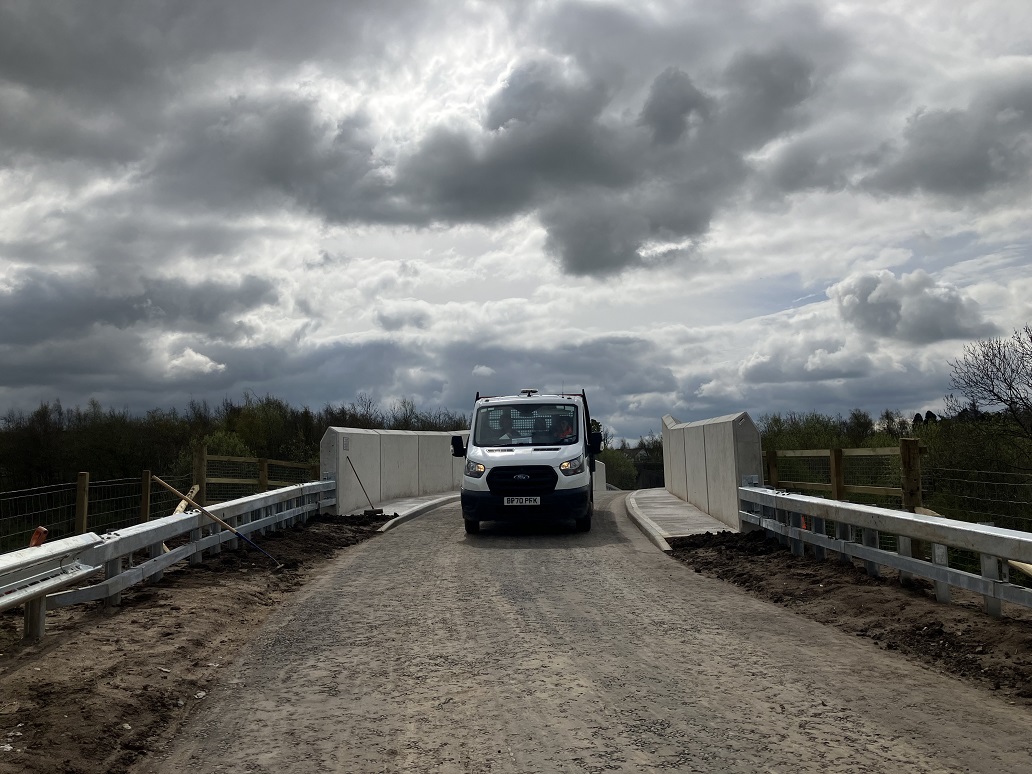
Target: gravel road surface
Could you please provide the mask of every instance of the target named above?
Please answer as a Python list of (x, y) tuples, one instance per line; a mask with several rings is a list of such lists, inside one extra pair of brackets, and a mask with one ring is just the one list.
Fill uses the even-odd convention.
[(265, 625), (205, 698), (206, 707), (185, 726), (169, 748), (144, 763), (144, 772), (600, 772), (604, 771), (793, 772), (1032, 772), (1032, 712), (878, 649), (873, 643), (826, 627), (699, 574), (659, 552), (630, 524), (619, 493), (602, 498), (590, 534), (548, 528), (522, 529), (490, 524), (477, 536), (465, 535), (457, 504), (432, 512), (345, 553)]

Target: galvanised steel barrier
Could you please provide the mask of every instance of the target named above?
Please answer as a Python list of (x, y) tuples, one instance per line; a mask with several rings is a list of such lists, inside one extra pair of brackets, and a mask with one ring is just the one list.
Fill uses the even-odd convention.
[[(949, 602), (951, 586), (983, 595), (987, 614), (1002, 616), (1002, 601), (1032, 608), (1032, 590), (1010, 582), (1010, 569), (1015, 566), (1032, 564), (1032, 533), (954, 520), (935, 515), (921, 514), (794, 494), (762, 487), (743, 486), (739, 488), (741, 524), (759, 527), (778, 537), (796, 555), (803, 556), (805, 545), (811, 545), (816, 558), (825, 560), (832, 551), (845, 561), (862, 560), (868, 573), (877, 577), (881, 566), (897, 569), (903, 577), (920, 577), (933, 581), (938, 601)], [(976, 555), (982, 573), (977, 574), (949, 566), (953, 552)], [(879, 537), (883, 534), (895, 535), (896, 551), (879, 548)]]
[[(43, 635), (44, 609), (102, 600), (108, 605), (118, 605), (122, 590), (141, 582), (160, 580), (165, 569), (181, 560), (193, 565), (201, 563), (205, 552), (218, 553), (224, 543), (231, 549), (238, 548), (239, 538), (197, 510), (152, 520), (102, 535), (91, 533), (0, 555), (0, 610), (26, 604), (26, 639), (40, 639)], [(260, 534), (304, 522), (311, 516), (336, 505), (336, 481), (328, 480), (301, 484), (222, 503), (207, 509), (243, 535)], [(166, 547), (165, 542), (184, 535), (189, 541), (172, 549)], [(147, 556), (142, 562), (133, 563), (141, 551)], [(88, 582), (71, 589), (65, 587), (84, 580)]]

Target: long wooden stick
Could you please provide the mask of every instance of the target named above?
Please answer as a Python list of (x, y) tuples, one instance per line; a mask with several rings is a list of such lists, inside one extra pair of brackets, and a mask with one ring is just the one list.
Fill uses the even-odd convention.
[(231, 525), (215, 515), (186, 495), (180, 492), (170, 485), (155, 475), (152, 475), (152, 479), (171, 492), (192, 505), (209, 518), (219, 524), (239, 538), (242, 539), (257, 549), (273, 561), (278, 567), (283, 566), (275, 558)]
[(350, 465), (363, 492), (366, 497), (370, 507), (371, 512), (376, 510), (376, 509), (371, 500), (363, 485), (355, 467), (349, 456), (346, 457), (346, 458)]

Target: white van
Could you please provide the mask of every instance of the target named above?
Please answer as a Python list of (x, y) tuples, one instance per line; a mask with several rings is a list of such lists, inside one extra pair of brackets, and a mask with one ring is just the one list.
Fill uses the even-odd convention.
[(533, 389), (525, 389), (515, 396), (487, 397), (476, 396), (468, 447), (458, 435), (452, 438), (453, 455), (466, 458), (461, 488), (461, 503), (466, 533), (477, 533), (482, 521), (528, 521), (536, 519), (572, 519), (578, 532), (590, 530), (593, 507), (593, 488), (594, 456), (600, 449), (601, 433), (592, 433), (586, 393), (544, 395)]

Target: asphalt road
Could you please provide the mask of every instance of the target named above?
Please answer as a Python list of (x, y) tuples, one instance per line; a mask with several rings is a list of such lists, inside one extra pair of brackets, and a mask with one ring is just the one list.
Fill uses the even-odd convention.
[(1032, 712), (880, 650), (871, 641), (848, 636), (748, 596), (736, 588), (696, 574), (652, 547), (627, 518), (621, 493), (610, 493), (597, 508), (594, 529), (586, 535), (548, 528), (513, 529), (487, 523), (481, 535), (466, 536), (457, 505), (440, 509), (349, 550), (262, 630), (205, 699), (206, 707), (179, 735), (164, 757), (143, 767), (146, 772), (577, 772), (674, 770), (708, 772), (1032, 772)]

